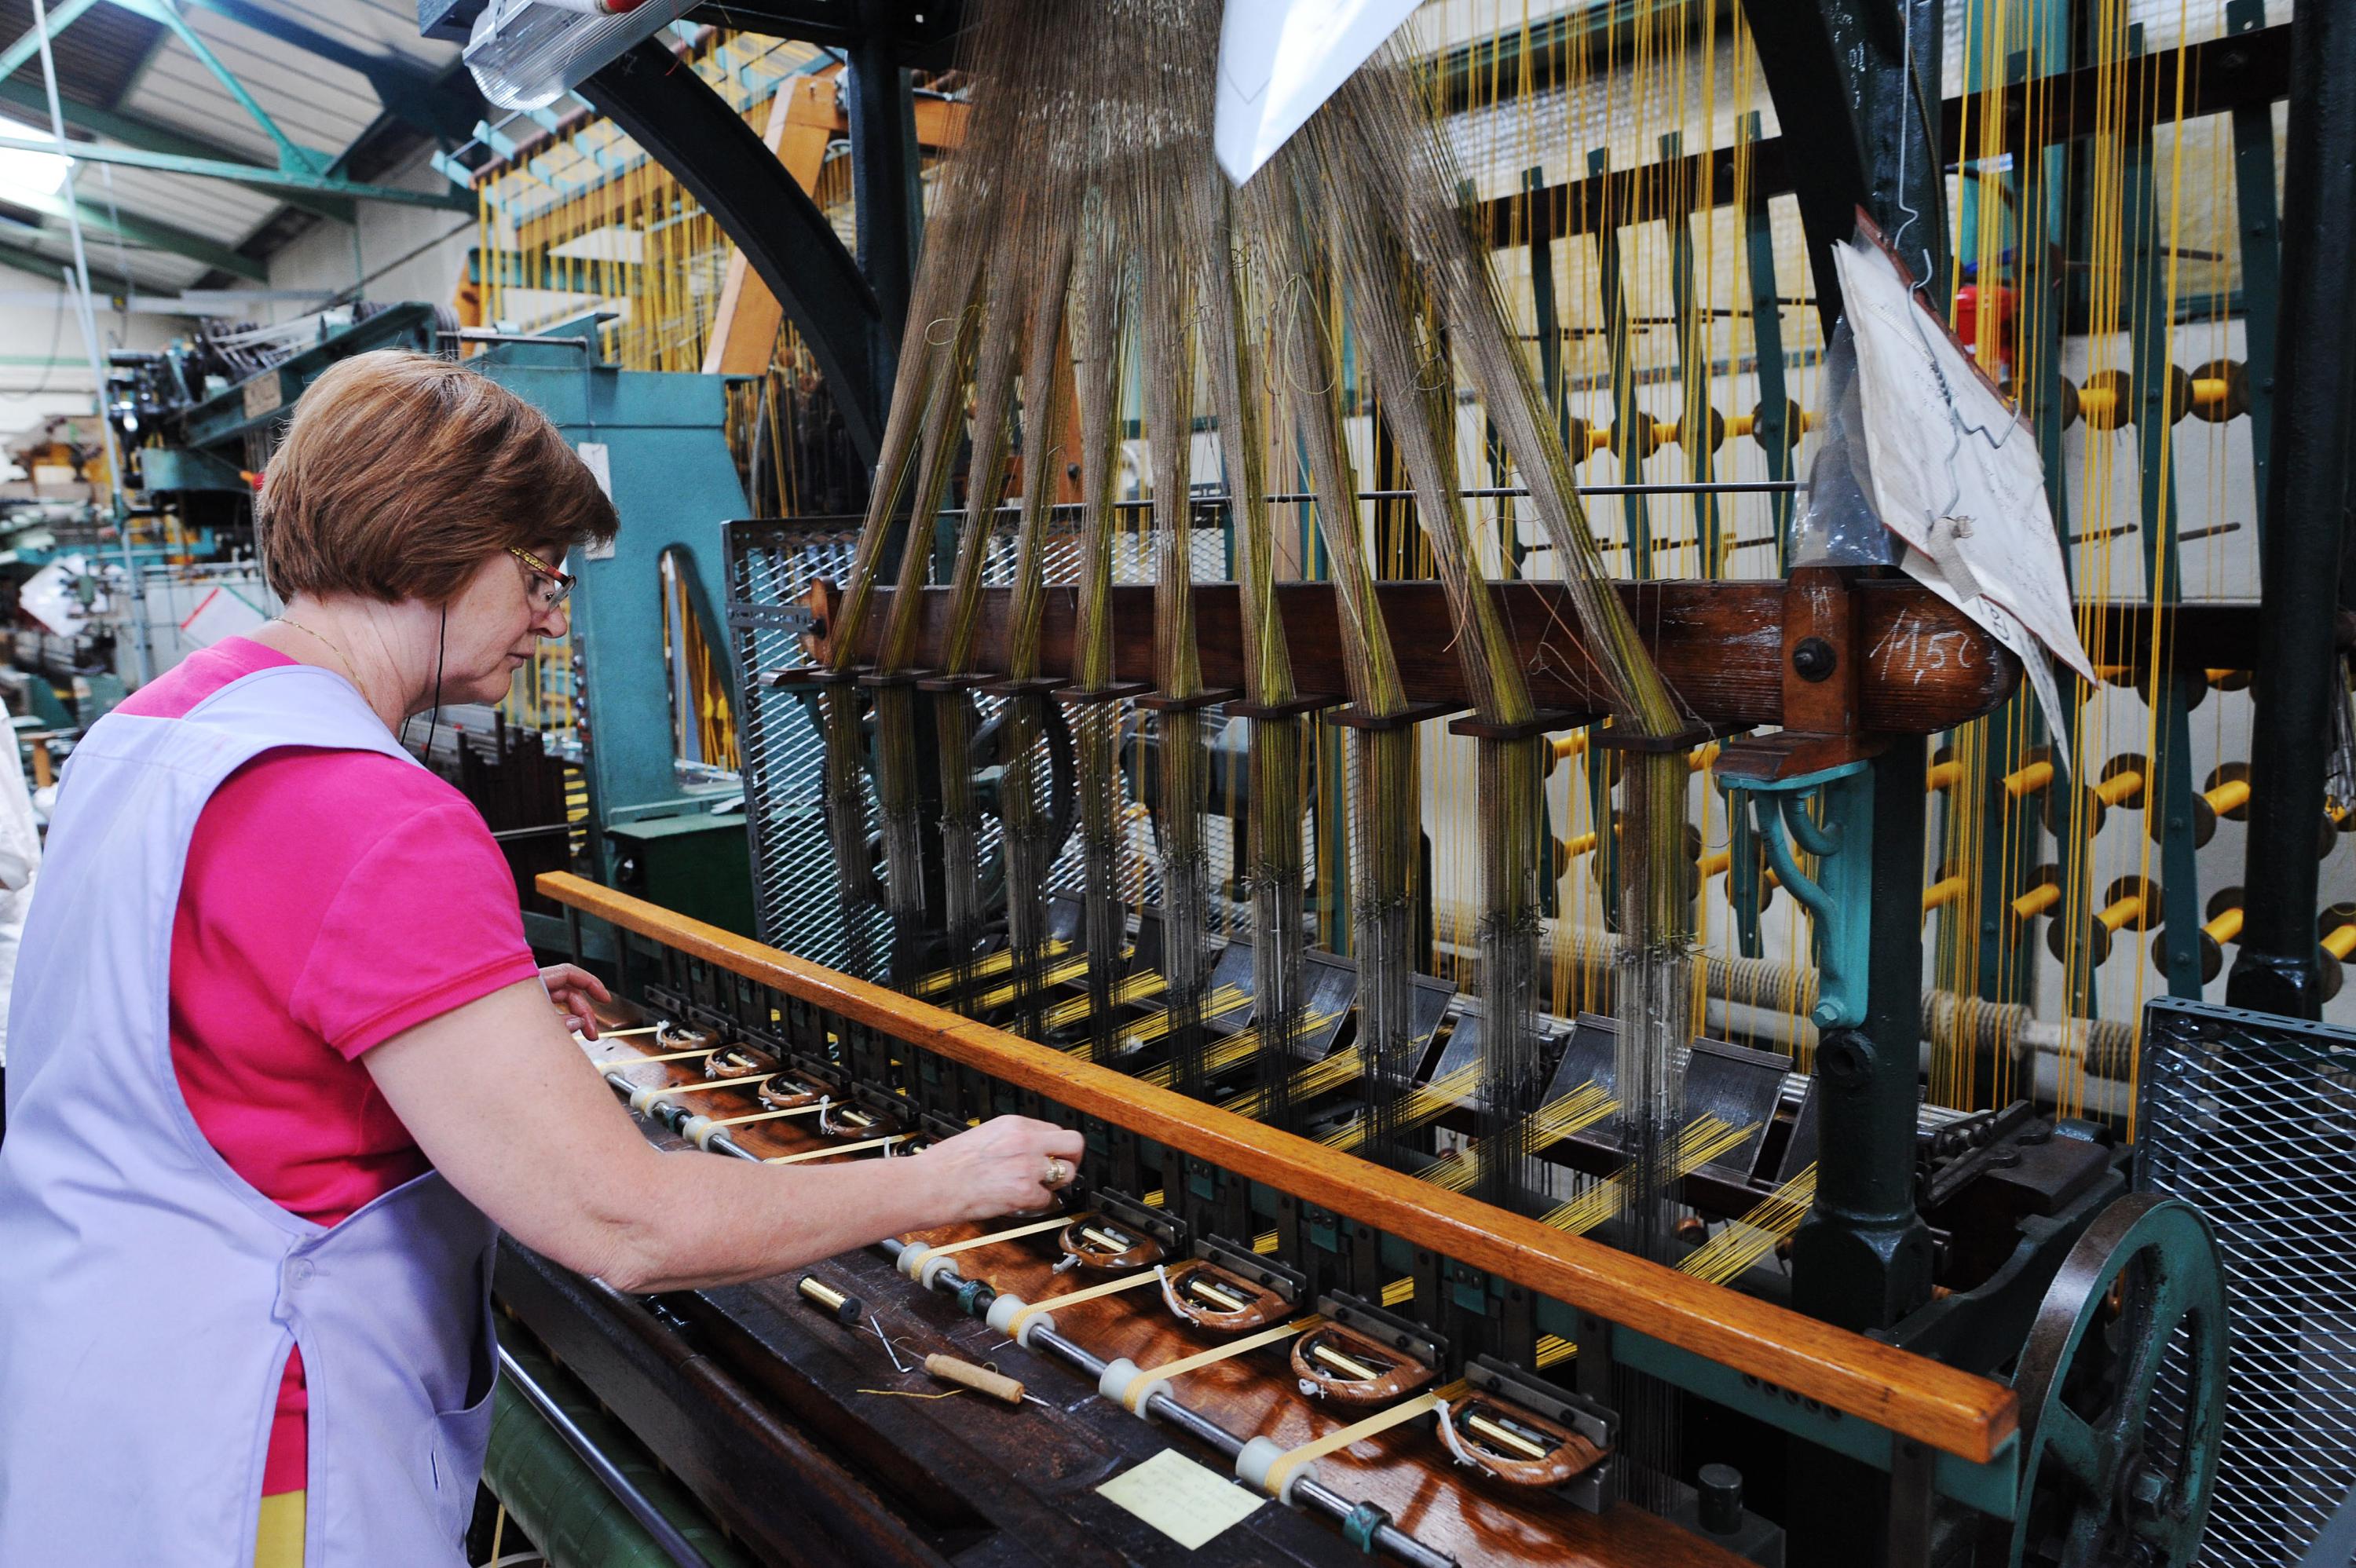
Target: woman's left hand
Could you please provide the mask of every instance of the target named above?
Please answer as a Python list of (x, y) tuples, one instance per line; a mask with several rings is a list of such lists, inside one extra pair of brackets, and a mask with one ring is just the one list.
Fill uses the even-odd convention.
[(593, 1003), (612, 1000), (607, 987), (591, 973), (573, 964), (561, 964), (541, 969), (541, 978), (552, 1001), (564, 1016), (564, 1025), (590, 1040), (597, 1039), (597, 1021)]

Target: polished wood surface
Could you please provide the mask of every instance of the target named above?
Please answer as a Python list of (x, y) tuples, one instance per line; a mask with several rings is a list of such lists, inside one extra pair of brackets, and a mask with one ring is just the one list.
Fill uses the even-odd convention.
[[(899, 1499), (918, 1521), (953, 1535), (961, 1512), (997, 1525), (1013, 1559), (1058, 1564), (1278, 1564), (1361, 1561), (1329, 1522), (1269, 1506), (1195, 1553), (1183, 1550), (1093, 1495), (1094, 1488), (1165, 1446), (1224, 1475), (1228, 1462), (1181, 1434), (1122, 1412), (1061, 1360), (1027, 1351), (902, 1275), (877, 1253), (858, 1251), (772, 1280), (669, 1298), (709, 1349), (697, 1362), (782, 1398), (820, 1452)], [(1602, 1516), (1457, 1467), (1428, 1420), (1416, 1421), (1320, 1460), (1321, 1476), (1343, 1496), (1376, 1502), (1407, 1531), (1471, 1567), (1737, 1568), (1741, 1560), (1643, 1510), (1622, 1504)], [(1300, 1396), (1280, 1343), (1183, 1375), (1173, 1392), (1226, 1430), (1297, 1447), (1367, 1414)], [(1151, 1286), (1055, 1309), (1056, 1331), (1101, 1357), (1159, 1366), (1228, 1341), (1175, 1318)], [(1054, 1228), (958, 1252), (959, 1272), (1029, 1301), (1049, 1304), (1105, 1277), (1056, 1273)], [(965, 1396), (942, 1401), (924, 1360), (949, 1355), (1017, 1379), (1043, 1405)], [(702, 1082), (692, 1061), (637, 1064), (648, 1053), (627, 1040), (591, 1048), (599, 1067), (624, 1070), (633, 1083), (688, 1086)], [(822, 1149), (830, 1143), (799, 1119), (745, 1126), (740, 1141), (763, 1157)], [(862, 1303), (868, 1316), (852, 1325), (799, 1297), (796, 1284), (804, 1271)], [(910, 1238), (942, 1246), (1022, 1226), (1020, 1220), (914, 1232)], [(737, 1475), (744, 1466), (684, 1434), (689, 1456), (715, 1474)], [(878, 1560), (910, 1563), (898, 1528), (881, 1536)], [(502, 1295), (546, 1292), (502, 1269)], [(723, 1093), (753, 1097), (750, 1088), (694, 1095), (698, 1110)], [(769, 1448), (791, 1451), (791, 1434), (764, 1439)], [(541, 1331), (546, 1302), (525, 1315)], [(679, 1148), (677, 1137), (648, 1129), (656, 1142)], [(878, 1334), (892, 1338), (903, 1371)]]
[[(1775, 725), (1783, 721), (1782, 581), (1615, 582), (1665, 678), (1691, 715), (1714, 726)], [(2019, 679), (2019, 661), (1976, 624), (1911, 579), (1857, 582), (1857, 645), (1868, 650), (1859, 713), (1865, 730), (1932, 734), (2000, 707)], [(1580, 636), (1578, 622), (1560, 583), (1515, 580), (1493, 584), (1537, 706), (1582, 722), (1608, 712), (1607, 687)], [(1437, 581), (1385, 581), (1376, 586), (1409, 703), (1469, 707), (1445, 592)], [(1327, 582), (1279, 583), (1278, 602), (1291, 645), (1295, 684), (1303, 692), (1346, 693), (1334, 592)], [(1233, 583), (1202, 583), (1194, 592), (1204, 682), (1213, 688), (1244, 686), (1239, 592)], [(1115, 679), (1154, 678), (1152, 585), (1118, 584), (1112, 589)], [(1041, 659), (1044, 672), (1067, 675), (1072, 664), (1077, 591), (1057, 586), (1045, 591)], [(1010, 591), (985, 590), (976, 645), (979, 669), (1003, 670)], [(917, 666), (937, 665), (946, 641), (949, 590), (926, 588)], [(856, 662), (873, 658), (894, 591), (879, 587)]]
[(2005, 1387), (1598, 1244), (1172, 1093), (562, 872), (540, 878), (540, 891), (561, 902), (1068, 1107), (1255, 1179), (1315, 1204), (1729, 1367), (1976, 1463), (1992, 1459), (2017, 1428), (2017, 1401)]

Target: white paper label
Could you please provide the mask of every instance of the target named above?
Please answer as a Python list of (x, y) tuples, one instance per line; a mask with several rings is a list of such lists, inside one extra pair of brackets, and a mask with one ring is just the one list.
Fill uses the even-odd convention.
[[(613, 499), (608, 444), (601, 442), (584, 442), (577, 444), (578, 454), (609, 501)], [(611, 539), (604, 541), (592, 541), (584, 549), (584, 559), (591, 560), (612, 560), (616, 551)]]
[(1959, 341), (1913, 299), (1904, 278), (1886, 252), (1870, 245), (1845, 242), (1832, 248), (1858, 353), (1874, 502), (1882, 520), (1911, 547), (1903, 568), (2019, 655), (2065, 762), (2070, 723), (2040, 644), (2091, 681), (2094, 673), (2078, 635), (2060, 545), (2044, 487), (2041, 461), (2032, 431), (1982, 378)]

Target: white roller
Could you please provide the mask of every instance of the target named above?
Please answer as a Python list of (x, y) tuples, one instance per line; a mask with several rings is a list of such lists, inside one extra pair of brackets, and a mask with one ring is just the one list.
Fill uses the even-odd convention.
[[(1275, 1463), (1290, 1451), (1266, 1436), (1256, 1436), (1245, 1445), (1236, 1459), (1236, 1473), (1240, 1479), (1256, 1489), (1267, 1492), (1269, 1473)], [(1316, 1475), (1317, 1467), (1313, 1462), (1297, 1467), (1286, 1479), (1282, 1494), (1276, 1499), (1289, 1504), (1291, 1500), (1290, 1494), (1303, 1479)]]
[(1152, 1376), (1124, 1356), (1108, 1364), (1099, 1379), (1099, 1392), (1106, 1399), (1127, 1408), (1142, 1418), (1151, 1420), (1147, 1408), (1155, 1393), (1168, 1390), (1170, 1379)]

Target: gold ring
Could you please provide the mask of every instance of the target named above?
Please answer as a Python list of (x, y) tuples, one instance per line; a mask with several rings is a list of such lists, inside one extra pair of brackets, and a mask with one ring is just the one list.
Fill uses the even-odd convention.
[(1069, 1163), (1059, 1157), (1046, 1157), (1046, 1174), (1043, 1180), (1043, 1185), (1050, 1189), (1058, 1189), (1068, 1183), (1072, 1178), (1073, 1170)]

